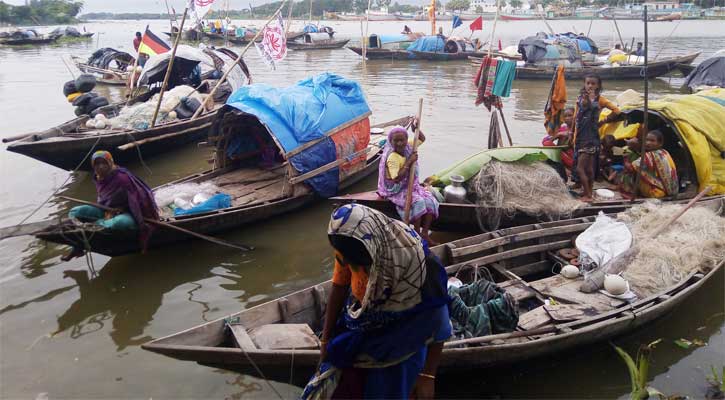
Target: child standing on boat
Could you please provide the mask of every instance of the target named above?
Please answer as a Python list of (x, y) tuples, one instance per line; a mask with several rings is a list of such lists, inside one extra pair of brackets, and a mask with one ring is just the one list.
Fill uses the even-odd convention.
[[(600, 94), (603, 89), (601, 78), (596, 75), (587, 75), (580, 95), (577, 101), (575, 115), (575, 152), (577, 157), (576, 168), (579, 180), (582, 187), (582, 201), (592, 201), (593, 184), (596, 174), (595, 166), (598, 158), (601, 144), (599, 133), (599, 126), (605, 123), (613, 121), (620, 113), (619, 108)], [(606, 108), (612, 111), (604, 120), (599, 121), (600, 113), (602, 108)]]

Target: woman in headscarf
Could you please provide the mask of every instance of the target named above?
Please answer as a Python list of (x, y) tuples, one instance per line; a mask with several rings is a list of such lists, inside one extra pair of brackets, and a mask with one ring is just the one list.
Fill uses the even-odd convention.
[[(414, 172), (414, 179), (410, 210), (410, 221), (421, 235), (429, 244), (435, 245), (428, 234), (433, 220), (437, 218), (439, 205), (433, 194), (419, 184), (418, 154), (413, 151), (407, 130), (399, 125), (391, 129), (388, 134), (388, 139), (385, 146), (379, 167), (378, 180), (378, 194), (394, 203), (397, 211), (401, 218), (404, 219), (409, 174), (412, 167)], [(426, 137), (420, 132), (419, 141), (424, 142)], [(414, 132), (417, 121), (413, 121), (413, 128)]]
[(302, 399), (353, 398), (417, 399), (433, 398), (435, 378), (443, 344), (451, 335), (448, 307), (449, 299), (445, 288), (446, 274), (440, 262), (430, 253), (418, 234), (400, 221), (391, 219), (376, 210), (357, 204), (349, 204), (334, 210), (329, 224), (328, 238), (336, 253), (331, 292), (329, 296), (321, 340), (321, 361), (319, 370), (305, 388)]
[[(114, 230), (137, 230), (142, 250), (145, 251), (153, 228), (143, 220), (147, 218), (159, 220), (158, 210), (152, 190), (140, 179), (126, 169), (116, 165), (110, 153), (106, 151), (96, 151), (92, 156), (91, 162), (93, 169), (93, 180), (96, 187), (98, 204), (119, 210), (113, 213), (90, 205), (83, 205), (72, 208), (68, 217), (86, 222), (94, 222), (106, 228)], [(72, 252), (62, 258), (66, 261), (77, 256), (83, 255), (83, 249), (74, 248)]]
[[(645, 138), (645, 154), (633, 162), (625, 161), (625, 173), (622, 180), (622, 188), (626, 192), (636, 196), (638, 192), (644, 197), (651, 198), (659, 198), (676, 195), (679, 190), (679, 182), (675, 163), (668, 151), (663, 148), (665, 138), (660, 130), (653, 130), (648, 132)], [(636, 174), (640, 172), (639, 187), (635, 187), (637, 179)]]

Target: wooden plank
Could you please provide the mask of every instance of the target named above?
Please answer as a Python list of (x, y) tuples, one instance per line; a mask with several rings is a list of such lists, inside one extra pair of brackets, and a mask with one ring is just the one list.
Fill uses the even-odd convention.
[(289, 152), (284, 155), (286, 159), (288, 159), (297, 154), (319, 143), (327, 138), (332, 135), (357, 123), (363, 120), (368, 118), (372, 113), (368, 112), (356, 118), (336, 127), (325, 133), (323, 137), (305, 143)]
[(525, 330), (531, 330), (535, 328), (540, 327), (550, 322), (551, 318), (545, 310), (543, 305), (536, 308), (523, 314), (519, 317), (519, 321), (518, 326)]
[(563, 248), (569, 246), (571, 242), (570, 240), (565, 240), (543, 244), (524, 247), (482, 257), (462, 263), (455, 264), (449, 267), (456, 267), (450, 272), (453, 272), (465, 265), (480, 266), (486, 265), (498, 261), (523, 255), (544, 251)]
[(268, 324), (250, 330), (250, 336), (252, 341), (256, 344), (259, 349), (267, 350), (304, 349), (308, 350), (319, 349), (319, 342), (313, 331), (305, 322), (301, 324)]
[(515, 267), (512, 267), (508, 270), (521, 277), (525, 277), (530, 275), (534, 275), (542, 273), (546, 271), (550, 271), (552, 266), (550, 261), (544, 260), (546, 261), (540, 261), (529, 264), (524, 265)]
[(349, 156), (342, 158), (336, 160), (332, 162), (310, 171), (300, 175), (293, 177), (289, 179), (290, 184), (297, 184), (328, 171), (338, 166), (349, 162), (353, 159), (360, 156), (369, 151), (369, 148), (366, 148), (360, 151), (354, 153)]
[(496, 284), (515, 298), (519, 302), (535, 297), (535, 292), (521, 283), (515, 280), (511, 280)]
[(579, 232), (583, 231), (591, 225), (591, 223), (582, 223), (577, 224), (545, 229), (538, 224), (533, 226), (537, 229), (529, 231), (506, 236), (463, 247), (458, 247), (451, 251), (455, 260), (467, 256), (471, 256), (486, 250), (499, 246), (542, 237), (568, 233)]
[(230, 324), (226, 326), (228, 326), (231, 332), (238, 347), (247, 350), (255, 350), (258, 349), (247, 332), (244, 326), (237, 324)]
[(600, 312), (593, 307), (584, 305), (560, 304), (554, 305), (544, 305), (545, 310), (554, 321), (571, 321), (596, 316)]
[(529, 283), (535, 289), (548, 296), (565, 300), (574, 303), (592, 306), (599, 311), (609, 311), (626, 303), (625, 301), (609, 297), (599, 293), (584, 293), (578, 290), (584, 278), (568, 279), (558, 275)]

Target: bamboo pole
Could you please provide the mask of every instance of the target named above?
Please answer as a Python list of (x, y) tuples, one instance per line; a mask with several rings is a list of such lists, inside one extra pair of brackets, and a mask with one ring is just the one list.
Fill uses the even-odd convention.
[(589, 37), (591, 30), (594, 19), (594, 14), (593, 14), (591, 19), (590, 22), (587, 33), (587, 37)]
[(644, 5), (643, 15), (644, 17), (644, 92), (644, 117), (641, 134), (639, 135), (640, 145), (640, 170), (636, 174), (633, 201), (635, 200), (640, 191), (639, 187), (641, 178), (644, 158), (646, 150), (645, 145), (645, 141), (648, 130), (648, 94), (649, 90), (648, 88), (649, 84), (648, 79), (648, 22), (647, 18), (648, 10), (648, 6)]
[[(245, 251), (253, 250), (254, 248), (250, 246), (234, 244), (217, 238), (191, 231), (169, 223), (150, 218), (144, 218), (144, 222), (157, 226), (177, 231), (223, 246)], [(109, 207), (96, 203), (73, 198), (66, 196), (59, 196), (60, 198), (81, 204), (93, 206), (101, 209), (105, 211), (116, 212), (121, 211), (115, 208)]]
[(165, 0), (165, 4), (167, 9), (167, 13), (169, 18), (170, 28), (170, 33), (173, 34), (173, 23), (171, 14), (170, 9), (168, 4), (168, 0)]
[[(623, 49), (625, 45), (622, 38), (621, 33), (616, 19), (613, 15), (612, 18), (619, 38), (619, 40), (622, 47)], [(645, 21), (645, 25), (646, 27), (646, 23)]]
[(366, 42), (368, 37), (369, 27), (369, 17), (372, 0), (368, 0), (368, 5), (366, 11), (366, 21), (365, 30), (363, 36), (363, 45), (362, 49), (363, 53), (363, 64), (365, 64), (366, 57), (367, 51), (367, 44)]
[[(406, 225), (410, 223), (410, 216), (412, 197), (412, 192), (415, 179), (416, 165), (410, 166), (407, 189), (406, 195), (406, 199), (404, 211), (404, 221)], [(419, 143), (419, 139), (423, 102), (423, 98), (419, 98), (419, 107), (417, 115), (417, 124), (414, 135), (415, 135), (413, 145), (413, 153), (417, 152), (417, 148)]]
[(292, 16), (292, 12), (294, 4), (293, 0), (292, 2), (289, 3), (288, 13), (287, 20), (287, 25), (285, 28), (285, 40), (286, 38), (291, 26), (292, 20), (291, 21)]
[(176, 37), (169, 61), (164, 79), (161, 88), (159, 95), (159, 99), (154, 112), (150, 126), (152, 129), (155, 125), (158, 114), (163, 97), (171, 72), (174, 62), (176, 51), (182, 35), (181, 35), (188, 12), (188, 7), (185, 7), (184, 13), (182, 19), (180, 26), (179, 33)]
[(206, 107), (206, 103), (211, 99), (221, 85), (227, 78), (229, 74), (238, 63), (242, 60), (243, 56), (255, 42), (269, 23), (279, 14), (288, 0), (283, 0), (276, 12), (267, 20), (263, 26), (254, 37), (247, 45), (239, 55), (230, 68), (226, 71), (203, 101), (201, 105), (192, 116), (191, 120), (196, 119)]

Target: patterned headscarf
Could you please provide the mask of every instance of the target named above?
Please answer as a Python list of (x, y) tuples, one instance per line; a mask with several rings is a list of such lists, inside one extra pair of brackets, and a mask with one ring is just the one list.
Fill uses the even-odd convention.
[(91, 159), (91, 165), (95, 164), (96, 159), (104, 159), (112, 169), (115, 165), (113, 158), (110, 152), (104, 150), (100, 150), (95, 152), (94, 152)]
[(349, 317), (355, 320), (363, 314), (390, 313), (402, 312), (411, 309), (422, 302), (421, 289), (426, 278), (425, 255), (421, 237), (412, 229), (400, 221), (394, 220), (375, 210), (358, 204), (347, 204), (333, 211), (329, 224), (328, 234), (354, 238), (362, 242), (373, 260), (373, 264), (370, 268), (367, 288), (362, 302), (349, 304), (347, 312)]

